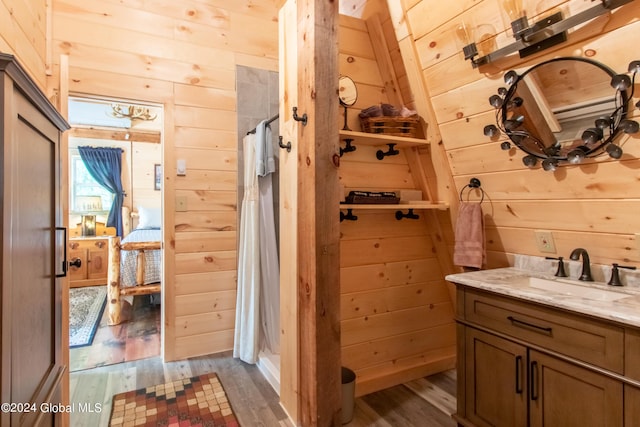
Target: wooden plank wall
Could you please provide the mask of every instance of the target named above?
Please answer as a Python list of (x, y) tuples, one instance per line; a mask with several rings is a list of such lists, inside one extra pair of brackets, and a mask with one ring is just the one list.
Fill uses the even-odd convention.
[[(463, 59), (460, 42), (455, 39), (454, 29), (461, 21), (474, 19), (476, 24), (492, 24), (500, 33), (505, 27), (497, 2), (492, 0), (444, 2), (437, 0), (402, 0), (403, 15), (395, 17), (398, 40), (410, 40), (418, 53), (419, 71), (424, 78), (435, 112), (457, 192), (473, 177), (479, 178), (487, 195), (483, 208), (486, 215), (489, 267), (505, 266), (510, 253), (544, 256), (535, 246), (534, 231), (538, 229), (552, 230), (558, 255), (567, 257), (575, 247), (584, 247), (589, 251), (593, 262), (607, 264), (615, 261), (640, 266), (640, 253), (636, 246), (634, 234), (640, 231), (636, 213), (640, 203), (639, 180), (640, 135), (623, 136), (625, 154), (620, 161), (612, 161), (606, 156), (579, 166), (562, 167), (554, 173), (527, 169), (521, 162), (522, 152), (500, 150), (500, 141), (493, 141), (483, 136), (482, 128), (494, 121), (494, 111), (487, 100), (503, 83), (502, 74), (512, 68), (521, 71), (544, 60), (557, 56), (573, 56), (586, 57), (602, 62), (618, 72), (625, 72), (630, 61), (638, 59), (638, 52), (627, 45), (640, 30), (640, 2), (635, 1), (570, 33), (568, 42), (524, 60), (517, 57), (504, 60), (480, 72)], [(555, 7), (567, 16), (594, 4), (582, 0), (550, 1), (537, 2), (534, 15)], [(498, 34), (498, 46), (508, 41), (504, 34)], [(636, 108), (634, 116), (640, 115)]]
[(46, 85), (46, 47), (47, 9), (45, 1), (30, 1), (26, 2), (22, 0), (0, 0), (0, 52), (11, 54), (15, 55), (20, 63), (28, 72), (43, 92)]
[[(357, 373), (356, 395), (360, 395), (384, 388), (452, 366), (455, 342), (455, 334), (452, 306), (427, 222), (426, 212), (418, 211), (420, 220), (395, 220), (394, 211), (353, 211), (359, 220), (341, 222), (341, 315), (342, 363)], [(352, 130), (360, 131), (357, 114), (362, 108), (389, 101), (365, 21), (354, 17), (340, 16), (340, 74), (349, 76), (355, 81), (358, 91), (358, 101), (348, 112), (349, 126)], [(343, 154), (339, 171), (341, 183), (346, 190), (394, 191), (420, 188), (414, 178), (403, 149), (400, 155), (377, 160), (375, 154), (379, 147), (357, 146), (357, 151)]]
[[(166, 125), (163, 134), (165, 250), (164, 266), (166, 280), (164, 284), (165, 334), (163, 349), (166, 361), (231, 349), (233, 340), (236, 278), (236, 189), (237, 141), (235, 72), (236, 64), (271, 70), (278, 69), (277, 0), (240, 1), (156, 0), (145, 2), (130, 0), (53, 0), (53, 31), (54, 63), (61, 54), (69, 54), (70, 89), (72, 93), (115, 97), (163, 104)], [(176, 159), (186, 159), (187, 176), (176, 177)], [(175, 197), (187, 198), (187, 211), (177, 212), (175, 208)], [(260, 31), (246, 31), (250, 28), (260, 28)], [(53, 68), (54, 74), (58, 72), (56, 63)]]
[(132, 194), (131, 201), (133, 210), (137, 210), (141, 207), (152, 208), (161, 208), (161, 191), (155, 189), (155, 164), (161, 164), (162, 157), (161, 144), (137, 142), (132, 142), (131, 161), (132, 168), (131, 173), (131, 188)]

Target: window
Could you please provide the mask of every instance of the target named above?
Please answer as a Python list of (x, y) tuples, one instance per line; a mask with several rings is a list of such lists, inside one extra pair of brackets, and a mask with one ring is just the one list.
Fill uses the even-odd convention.
[(88, 171), (77, 150), (76, 153), (72, 153), (70, 157), (70, 166), (71, 170), (70, 183), (70, 209), (72, 213), (95, 212), (103, 212), (104, 213), (109, 211), (113, 202), (114, 195), (95, 181)]

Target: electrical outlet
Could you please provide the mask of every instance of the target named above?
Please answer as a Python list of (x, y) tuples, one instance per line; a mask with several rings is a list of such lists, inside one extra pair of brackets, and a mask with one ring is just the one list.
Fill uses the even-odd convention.
[(535, 238), (537, 247), (540, 252), (549, 253), (556, 253), (555, 245), (551, 231), (539, 230), (535, 230)]
[(177, 196), (175, 199), (176, 205), (175, 203), (175, 208), (176, 212), (183, 212), (187, 211), (187, 197), (185, 196)]

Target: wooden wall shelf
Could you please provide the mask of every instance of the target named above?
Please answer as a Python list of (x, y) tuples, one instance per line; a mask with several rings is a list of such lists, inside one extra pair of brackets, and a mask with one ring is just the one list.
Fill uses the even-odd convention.
[(397, 148), (403, 148), (426, 145), (430, 143), (425, 139), (396, 136), (392, 136), (380, 134), (367, 133), (354, 131), (340, 130), (339, 133), (341, 140), (348, 138), (353, 139), (354, 145), (363, 144), (373, 146), (384, 146), (390, 144), (395, 144)]
[(447, 203), (434, 203), (426, 201), (414, 201), (416, 202), (411, 202), (395, 204), (340, 204), (340, 209), (351, 209), (374, 210), (393, 210), (416, 209), (421, 209), (425, 210), (434, 209), (445, 210), (449, 207)]

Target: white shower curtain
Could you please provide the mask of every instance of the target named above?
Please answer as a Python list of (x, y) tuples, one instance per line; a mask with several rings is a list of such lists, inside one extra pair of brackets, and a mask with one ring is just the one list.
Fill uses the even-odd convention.
[(233, 355), (248, 363), (256, 363), (261, 345), (274, 353), (279, 353), (279, 268), (275, 235), (271, 173), (275, 171), (275, 164), (270, 130), (265, 120), (256, 127), (256, 133), (246, 135), (243, 141), (244, 157), (244, 195), (241, 208), (238, 265), (238, 283), (234, 348)]
[(244, 194), (241, 207), (238, 264), (238, 277), (234, 347), (233, 356), (249, 363), (255, 363), (258, 357), (259, 329), (259, 313), (260, 281), (258, 216), (259, 212), (259, 194), (258, 177), (256, 173), (255, 150), (256, 135), (248, 134), (243, 141), (244, 163)]

